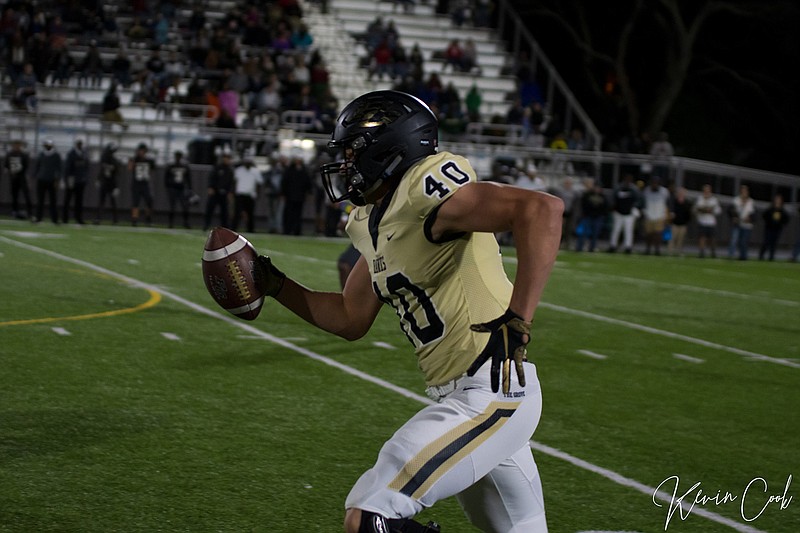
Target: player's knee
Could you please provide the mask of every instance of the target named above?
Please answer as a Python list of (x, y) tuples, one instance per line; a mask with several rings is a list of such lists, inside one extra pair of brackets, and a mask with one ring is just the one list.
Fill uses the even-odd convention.
[(346, 533), (359, 533), (361, 529), (362, 510), (354, 508), (349, 508), (346, 512), (344, 522), (344, 529)]
[(351, 508), (346, 511), (344, 526), (346, 533), (390, 533), (396, 530), (391, 529), (385, 517), (375, 513), (355, 508)]

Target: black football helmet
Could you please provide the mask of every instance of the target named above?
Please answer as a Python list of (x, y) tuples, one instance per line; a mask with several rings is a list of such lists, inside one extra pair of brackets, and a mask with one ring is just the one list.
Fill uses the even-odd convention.
[(438, 144), (438, 120), (426, 104), (412, 95), (397, 91), (383, 90), (367, 93), (353, 100), (340, 113), (328, 148), (340, 150), (338, 161), (322, 165), (321, 170), (324, 185), (327, 193), (332, 202), (348, 200), (357, 205), (365, 205), (369, 194), (373, 193), (390, 177), (401, 176), (415, 163), (436, 152)]

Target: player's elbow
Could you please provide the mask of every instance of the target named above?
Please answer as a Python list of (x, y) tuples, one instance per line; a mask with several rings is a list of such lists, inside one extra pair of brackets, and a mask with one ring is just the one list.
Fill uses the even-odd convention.
[(561, 221), (565, 209), (563, 200), (556, 196), (542, 192), (537, 192), (527, 204), (527, 213), (536, 219), (557, 222)]
[(336, 335), (348, 341), (355, 341), (364, 337), (369, 329), (368, 327), (366, 328), (354, 326), (351, 326), (336, 332)]

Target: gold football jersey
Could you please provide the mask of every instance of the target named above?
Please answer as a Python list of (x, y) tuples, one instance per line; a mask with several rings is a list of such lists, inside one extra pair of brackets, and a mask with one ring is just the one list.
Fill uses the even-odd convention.
[(472, 332), (468, 326), (497, 318), (507, 310), (513, 288), (504, 271), (498, 243), (492, 233), (475, 233), (452, 236), (442, 242), (433, 242), (428, 229), (439, 206), (461, 187), (478, 179), (466, 158), (444, 152), (426, 158), (409, 169), (392, 194), (384, 198), (381, 204), (358, 207), (351, 212), (347, 226), (348, 234), (369, 265), (374, 290), (382, 301), (392, 306), (400, 319), (401, 328), (413, 345), (427, 385), (439, 385), (462, 375), (477, 357), (488, 340), (488, 334)]

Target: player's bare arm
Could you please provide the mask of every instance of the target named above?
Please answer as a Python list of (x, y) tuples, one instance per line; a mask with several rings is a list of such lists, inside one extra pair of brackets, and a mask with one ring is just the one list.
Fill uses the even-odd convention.
[(284, 282), (282, 287), (275, 297), (280, 303), (300, 317), (319, 328), (349, 340), (355, 340), (365, 335), (374, 321), (381, 306), (381, 302), (373, 291), (366, 261), (361, 256), (348, 277), (342, 293), (314, 291), (288, 278)]
[(555, 261), (560, 244), (563, 203), (559, 198), (546, 193), (521, 189), (516, 187), (488, 182), (479, 182), (466, 185), (453, 194), (440, 208), (432, 228), (432, 236), (436, 239), (451, 233), (468, 232), (512, 232), (517, 253), (518, 267), (509, 309), (530, 323), (532, 319)]

